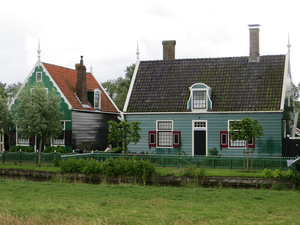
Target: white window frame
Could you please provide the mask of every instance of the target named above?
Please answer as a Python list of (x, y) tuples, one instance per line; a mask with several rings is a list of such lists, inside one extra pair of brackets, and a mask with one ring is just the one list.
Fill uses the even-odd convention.
[(52, 135), (51, 142), (51, 146), (65, 146), (65, 122), (67, 121), (61, 121), (63, 125), (63, 132), (62, 130), (63, 139), (57, 139), (53, 136)]
[[(28, 138), (29, 139), (23, 138), (19, 138), (19, 133), (20, 133), (22, 132), (18, 131), (18, 127), (16, 125), (16, 146), (29, 146), (30, 144), (30, 139)], [(22, 143), (19, 143), (20, 142)]]
[[(211, 88), (207, 85), (203, 83), (196, 83), (189, 87), (190, 93), (190, 97), (187, 104), (187, 108), (192, 110), (192, 112), (199, 112), (199, 113), (203, 112), (207, 112), (209, 103), (208, 103), (209, 101), (212, 109), (212, 102), (210, 98), (211, 94)], [(205, 107), (203, 108), (194, 108), (194, 93), (199, 91), (202, 92), (202, 91), (205, 92)], [(200, 85), (204, 87), (197, 87), (195, 86), (199, 86)], [(190, 107), (189, 105), (190, 103)]]
[[(42, 72), (36, 72), (36, 82), (42, 82)], [(38, 74), (40, 74), (40, 79), (38, 79)]]
[[(246, 141), (242, 140), (232, 141), (230, 139), (231, 136), (230, 131), (230, 123), (235, 121), (239, 122), (242, 120), (228, 120), (228, 148), (235, 149), (244, 149), (248, 146), (246, 146)], [(237, 143), (235, 144), (240, 143), (238, 142), (243, 143), (243, 146), (232, 146), (232, 144)], [(237, 129), (236, 131), (238, 131)]]
[[(192, 103), (192, 109), (195, 110), (202, 110), (207, 109), (207, 91), (205, 90), (200, 90), (196, 89), (198, 90), (193, 90), (192, 93), (192, 100), (191, 105)], [(195, 101), (196, 101), (195, 97), (195, 93), (200, 93), (198, 92), (203, 93), (204, 93), (204, 103), (200, 102), (196, 104), (202, 105), (203, 103), (204, 105), (204, 107), (195, 107)], [(203, 99), (198, 99), (200, 100), (196, 100), (199, 101), (203, 101)], [(203, 95), (202, 93), (201, 95)]]
[[(30, 94), (32, 94), (34, 90), (34, 88), (31, 88), (30, 90)], [(43, 88), (47, 91), (46, 92), (48, 96), (48, 88)]]
[[(97, 109), (101, 110), (101, 91), (99, 89), (95, 89), (94, 92), (94, 108)], [(97, 107), (96, 105), (96, 94), (99, 94), (98, 105)]]
[[(156, 123), (156, 147), (159, 148), (173, 148), (173, 120), (157, 120)], [(170, 137), (161, 137), (165, 139), (166, 138), (170, 144), (171, 145), (160, 145), (159, 142), (160, 144), (159, 138), (160, 140), (160, 135), (162, 132), (166, 133), (170, 133), (169, 136)], [(165, 122), (171, 123), (171, 129), (159, 129), (159, 123), (162, 123)]]

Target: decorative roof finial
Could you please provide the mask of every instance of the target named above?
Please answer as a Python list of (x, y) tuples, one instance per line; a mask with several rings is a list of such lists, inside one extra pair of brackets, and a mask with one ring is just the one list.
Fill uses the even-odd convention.
[(38, 51), (37, 49), (38, 56), (38, 60), (40, 60), (40, 55), (41, 51), (40, 46), (40, 40), (39, 38), (38, 45)]
[(287, 48), (288, 46), (288, 52), (290, 52), (290, 47), (291, 47), (289, 34), (288, 32), (288, 43)]
[(139, 53), (140, 55), (138, 42), (137, 40), (137, 53), (136, 51), (137, 56), (137, 60), (139, 60)]

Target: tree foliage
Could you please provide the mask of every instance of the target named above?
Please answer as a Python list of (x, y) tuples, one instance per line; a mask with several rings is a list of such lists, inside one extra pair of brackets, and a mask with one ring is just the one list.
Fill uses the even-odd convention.
[[(53, 89), (49, 91), (45, 88), (43, 83), (37, 83), (31, 89), (29, 85), (23, 89), (19, 95), (17, 101), (16, 109), (14, 110), (18, 131), (21, 131), (24, 138), (28, 138), (36, 136), (43, 140), (44, 138), (48, 138), (60, 135), (63, 129), (61, 121), (63, 118), (63, 114), (60, 110), (60, 103), (61, 99), (59, 95)], [(39, 161), (38, 163), (40, 167), (40, 156), (42, 144), (42, 141), (40, 141), (39, 152)]]
[(7, 135), (10, 125), (11, 127), (12, 121), (12, 115), (10, 111), (8, 110), (7, 99), (5, 98), (0, 97), (0, 134), (6, 133)]
[(105, 82), (101, 83), (101, 84), (119, 109), (123, 111), (123, 109), (127, 94), (130, 84), (134, 71), (135, 67), (135, 63), (131, 65), (126, 67), (125, 74), (125, 78), (121, 77), (119, 77), (116, 79), (110, 79)]
[[(242, 140), (246, 142), (247, 166), (247, 171), (249, 171), (249, 163), (248, 156), (250, 152), (249, 153), (249, 142), (251, 142), (253, 138), (258, 138), (259, 140), (261, 136), (264, 136), (263, 129), (263, 128), (258, 122), (258, 120), (254, 119), (252, 120), (248, 117), (244, 117), (241, 121), (237, 121), (235, 120), (232, 124), (230, 131), (231, 137), (230, 139), (233, 141)], [(253, 158), (253, 153), (252, 155)]]
[(141, 138), (140, 134), (139, 133), (141, 130), (140, 126), (139, 126), (141, 123), (137, 121), (128, 122), (124, 120), (123, 120), (119, 123), (113, 120), (109, 120), (111, 121), (108, 121), (110, 133), (108, 135), (109, 143), (121, 143), (122, 141), (123, 153), (123, 159), (125, 155), (125, 150), (128, 155), (128, 150), (127, 146), (131, 143), (132, 143), (136, 144)]
[(4, 83), (0, 82), (0, 97), (5, 98), (6, 98), (10, 99), (16, 95), (20, 88), (22, 84), (20, 82), (12, 84), (6, 85), (8, 84)]

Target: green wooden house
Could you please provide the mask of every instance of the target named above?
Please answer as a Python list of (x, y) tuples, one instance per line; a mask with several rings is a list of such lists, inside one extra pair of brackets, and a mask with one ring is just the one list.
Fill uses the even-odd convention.
[[(37, 82), (43, 82), (48, 91), (54, 88), (61, 97), (61, 109), (64, 113), (63, 125), (64, 129), (63, 133), (58, 137), (49, 137), (43, 141), (43, 147), (50, 146), (66, 146), (69, 151), (76, 149), (85, 150), (104, 150), (108, 142), (108, 121), (112, 119), (115, 120), (119, 114), (118, 109), (102, 87), (96, 80), (92, 73), (87, 73), (86, 68), (83, 63), (83, 57), (81, 57), (80, 63), (76, 64), (76, 69), (71, 69), (47, 63), (41, 61), (39, 56), (39, 58), (23, 84), (21, 89), (28, 85), (31, 86)], [(32, 137), (28, 139), (22, 137), (22, 133), (18, 131), (18, 127), (16, 126), (10, 132), (9, 142), (11, 146), (34, 146), (35, 152), (40, 141), (37, 137)], [(19, 91), (16, 97), (9, 106), (9, 109), (12, 110), (18, 102)]]
[(142, 139), (138, 144), (129, 146), (129, 151), (138, 152), (164, 154), (209, 155), (208, 150), (216, 148), (221, 155), (228, 156), (242, 155), (245, 148), (245, 141), (231, 141), (229, 131), (233, 120), (240, 120), (246, 116), (257, 119), (264, 129), (264, 135), (260, 140), (256, 139), (249, 143), (254, 150), (254, 155), (275, 156), (280, 156), (284, 155), (283, 143), (292, 133), (294, 121), (294, 105), (292, 95), (292, 89), (290, 65), (290, 53), (279, 55), (272, 55), (260, 56), (259, 51), (259, 26), (250, 26), (250, 56), (240, 57), (181, 59), (175, 59), (175, 41), (163, 41), (163, 60), (151, 61), (137, 61), (135, 70), (123, 110), (124, 118), (128, 121), (141, 121), (141, 133)]

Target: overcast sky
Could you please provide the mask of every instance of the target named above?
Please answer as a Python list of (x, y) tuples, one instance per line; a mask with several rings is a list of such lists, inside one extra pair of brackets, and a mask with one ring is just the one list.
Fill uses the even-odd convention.
[(249, 31), (248, 24), (260, 24), (260, 55), (284, 54), (287, 52), (288, 36), (289, 32), (291, 47), (291, 64), (293, 81), (297, 84), (300, 80), (300, 25), (298, 1), (257, 0), (247, 1), (243, 0), (233, 1), (227, 0), (216, 1), (212, 0), (178, 1), (174, 0), (168, 1), (161, 0), (137, 1), (125, 0), (116, 1), (88, 0), (82, 1), (70, 0), (32, 1), (34, 0), (6, 1), (2, 0), (0, 10), (0, 82), (9, 83), (24, 82), (37, 60), (37, 51), (39, 38), (41, 49), (41, 61), (74, 69), (82, 54), (88, 71), (93, 67), (93, 74), (100, 83), (123, 75), (126, 67), (136, 62), (137, 41), (139, 44), (140, 60), (162, 60), (162, 40), (176, 40), (176, 58), (201, 58), (214, 57), (249, 56)]

